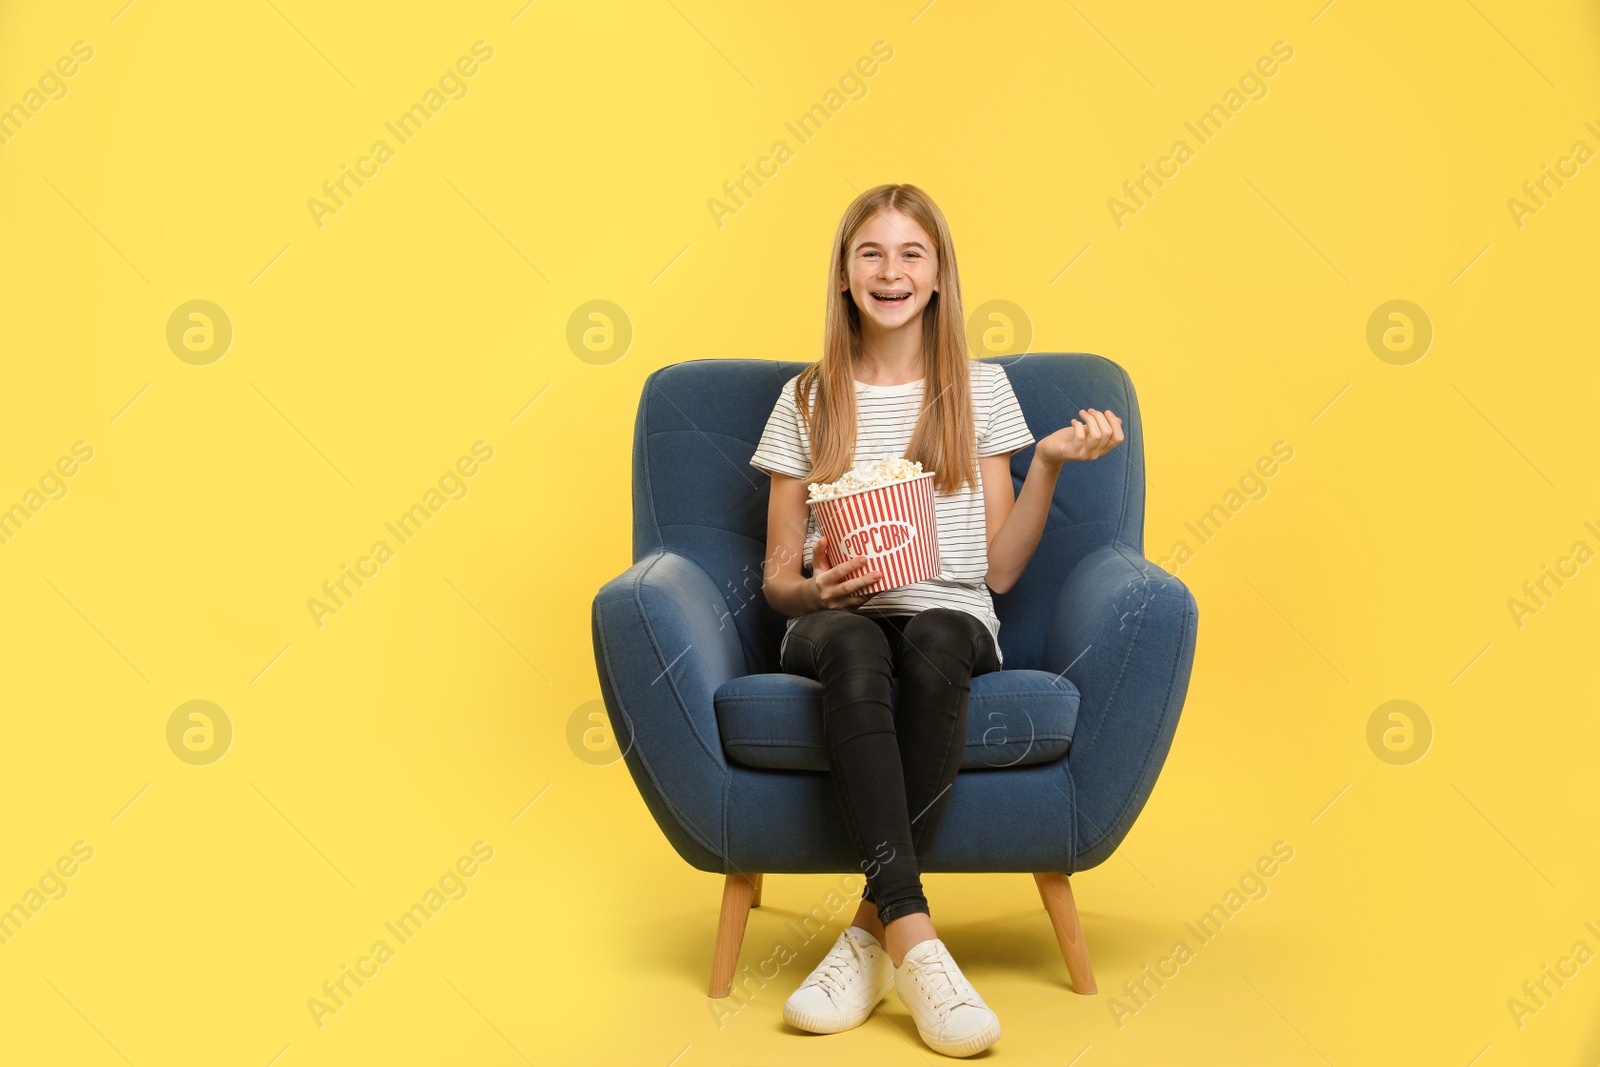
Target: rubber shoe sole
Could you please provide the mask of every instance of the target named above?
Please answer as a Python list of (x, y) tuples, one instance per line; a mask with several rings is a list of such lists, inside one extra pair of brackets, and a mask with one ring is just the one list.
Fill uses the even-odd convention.
[(895, 984), (892, 972), (890, 977), (883, 985), (864, 1014), (857, 1019), (841, 1018), (836, 1016), (829, 1018), (815, 1015), (793, 1008), (786, 1004), (783, 1014), (784, 1021), (791, 1026), (817, 1034), (828, 1034), (844, 1032), (863, 1024)]
[(975, 1034), (961, 1041), (955, 1042), (947, 1042), (941, 1041), (918, 1029), (919, 1036), (929, 1048), (942, 1054), (956, 1058), (970, 1057), (988, 1048), (996, 1042), (1002, 1034), (998, 1018), (994, 1018), (989, 1025)]

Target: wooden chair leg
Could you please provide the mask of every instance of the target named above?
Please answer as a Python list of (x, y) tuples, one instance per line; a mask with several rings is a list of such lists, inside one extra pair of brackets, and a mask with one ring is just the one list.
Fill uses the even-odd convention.
[(716, 935), (708, 995), (713, 998), (724, 998), (729, 995), (752, 900), (756, 890), (758, 876), (749, 876), (739, 873), (728, 873), (725, 878), (720, 915)]
[(1091, 966), (1088, 952), (1068, 876), (1058, 872), (1034, 873), (1042, 900), (1050, 918), (1074, 988), (1079, 994), (1088, 995), (1098, 992)]
[(753, 876), (753, 883), (754, 887), (750, 905), (752, 908), (759, 907), (761, 903), (762, 891), (764, 880), (764, 874), (758, 873)]

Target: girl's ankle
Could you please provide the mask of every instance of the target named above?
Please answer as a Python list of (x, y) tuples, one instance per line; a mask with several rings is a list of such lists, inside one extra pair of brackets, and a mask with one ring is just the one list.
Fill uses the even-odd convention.
[(938, 936), (927, 913), (918, 912), (909, 914), (889, 924), (895, 929), (891, 932), (886, 929), (885, 937), (879, 940), (890, 954), (891, 962), (898, 968), (903, 961), (905, 954), (922, 942), (934, 939)]
[(886, 931), (877, 914), (876, 908), (867, 903), (863, 902), (850, 924), (872, 935), (881, 946), (886, 944)]

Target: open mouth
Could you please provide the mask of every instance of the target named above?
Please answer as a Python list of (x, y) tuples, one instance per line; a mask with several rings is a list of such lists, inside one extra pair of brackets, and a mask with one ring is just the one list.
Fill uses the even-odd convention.
[(879, 292), (871, 294), (875, 301), (886, 304), (892, 304), (906, 301), (910, 299), (910, 294), (903, 292)]

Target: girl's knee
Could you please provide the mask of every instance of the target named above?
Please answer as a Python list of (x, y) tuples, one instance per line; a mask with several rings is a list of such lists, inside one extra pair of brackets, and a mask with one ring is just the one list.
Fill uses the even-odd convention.
[[(978, 630), (985, 629), (981, 621), (969, 613), (949, 608), (928, 608), (918, 613), (907, 623), (904, 633), (911, 652), (906, 663), (930, 657), (936, 652), (942, 656), (960, 659), (974, 657)], [(919, 650), (928, 653), (928, 657), (920, 657), (915, 654)]]
[(825, 620), (817, 644), (819, 654), (827, 654), (830, 659), (845, 658), (889, 662), (891, 652), (888, 640), (881, 627), (870, 618), (849, 611), (828, 610), (828, 614), (833, 617)]

